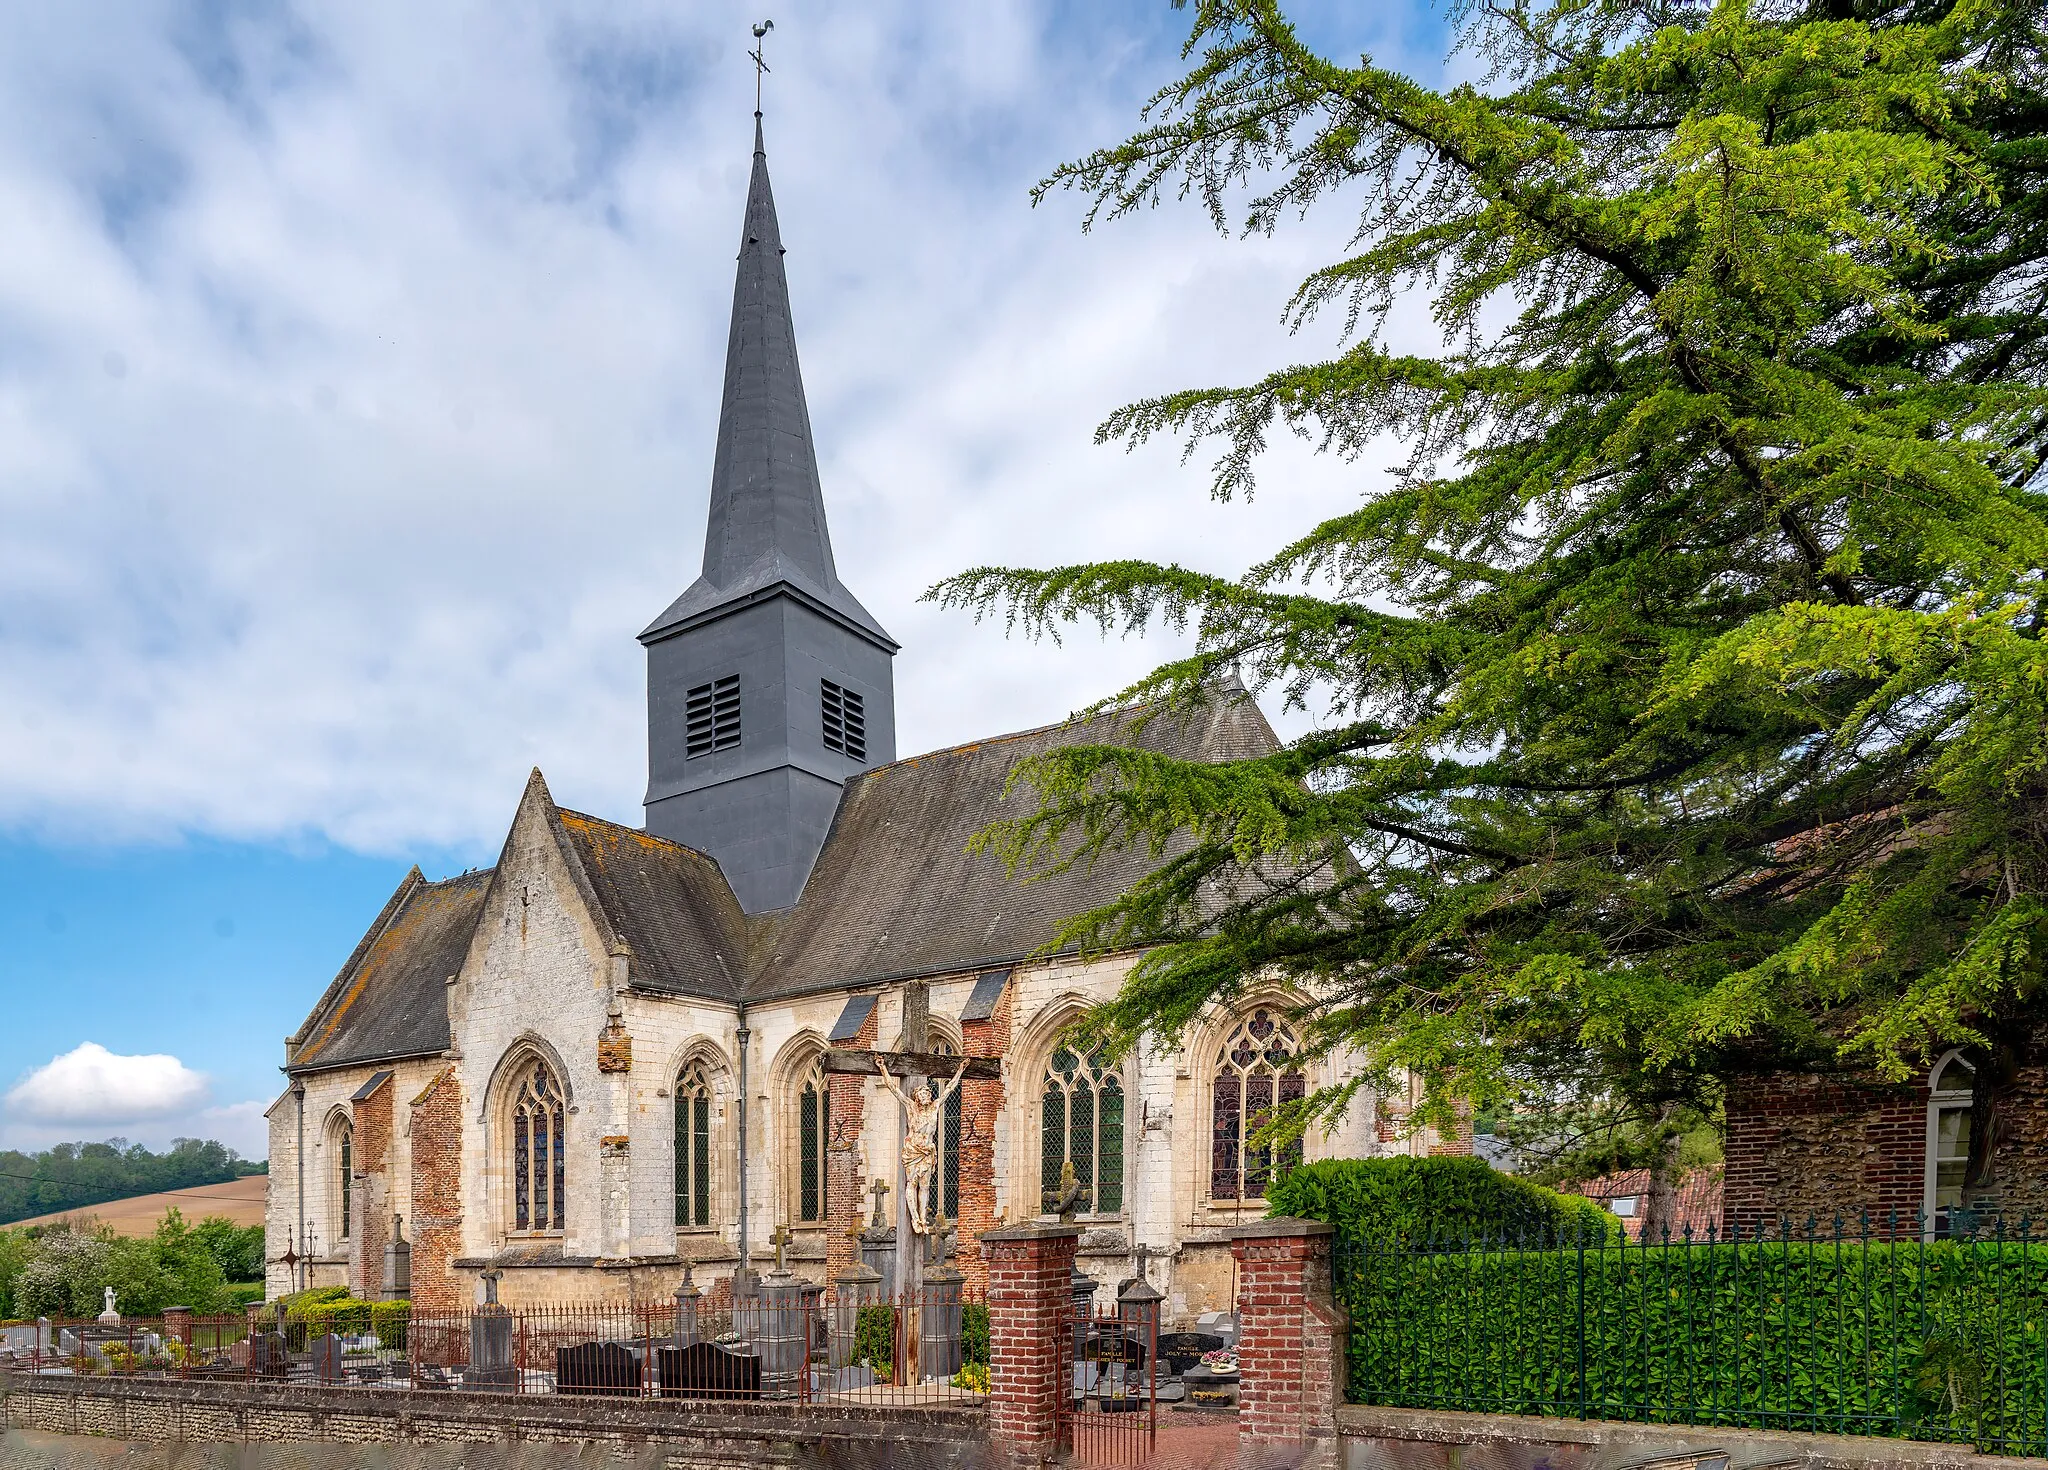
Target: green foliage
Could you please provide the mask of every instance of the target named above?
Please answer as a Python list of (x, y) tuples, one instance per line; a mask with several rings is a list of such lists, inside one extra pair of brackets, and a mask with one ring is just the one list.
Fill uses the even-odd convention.
[(261, 1281), (230, 1281), (224, 1285), (222, 1293), (223, 1311), (260, 1303), (265, 1299), (265, 1284)]
[(1439, 1254), (1365, 1250), (1339, 1251), (1338, 1288), (1352, 1314), (1350, 1393), (1355, 1401), (1415, 1407), (1868, 1434), (1973, 1442), (1982, 1448), (2039, 1453), (2044, 1441), (2043, 1404), (2048, 1391), (2048, 1245), (1998, 1242), (1868, 1243), (1819, 1240), (1730, 1245)]
[(886, 1378), (892, 1371), (897, 1338), (897, 1308), (885, 1305), (871, 1305), (860, 1308), (857, 1318), (853, 1358), (856, 1363), (867, 1361), (879, 1377)]
[(19, 1232), (0, 1230), (0, 1321), (15, 1317), (15, 1286), (33, 1251), (33, 1242)]
[(950, 1381), (952, 1386), (983, 1394), (989, 1393), (990, 1379), (989, 1368), (985, 1361), (967, 1361), (955, 1374)]
[(1620, 1239), (1620, 1221), (1591, 1200), (1560, 1193), (1495, 1170), (1477, 1158), (1396, 1156), (1387, 1158), (1323, 1160), (1294, 1168), (1268, 1187), (1268, 1215), (1297, 1217), (1328, 1222), (1346, 1242), (1508, 1240), (1522, 1245), (1554, 1240), (1603, 1244)]
[(136, 1196), (229, 1181), (248, 1174), (267, 1172), (267, 1165), (248, 1163), (217, 1141), (178, 1138), (163, 1154), (116, 1139), (101, 1143), (67, 1143), (32, 1155), (13, 1150), (0, 1151), (0, 1225), (62, 1211), (88, 1215), (93, 1206)]
[(260, 1281), (264, 1273), (264, 1228), (260, 1225), (242, 1227), (223, 1217), (210, 1215), (195, 1227), (193, 1233), (217, 1262), (226, 1281), (240, 1283)]
[(961, 1330), (963, 1358), (966, 1363), (986, 1365), (989, 1361), (989, 1342), (990, 1320), (986, 1304), (969, 1302), (963, 1305)]
[[(1125, 712), (1100, 740), (1023, 761), (1015, 777), (1038, 797), (983, 839), (1020, 867), (1044, 873), (1123, 847), (1151, 853), (1156, 871), (1055, 940), (1091, 953), (1151, 946), (1094, 1028), (1111, 1041), (1177, 1035), (1206, 1008), (1275, 973), (1315, 995), (1313, 1042), (1370, 1059), (1353, 1082), (1422, 1078), (1421, 1120), (1447, 1125), (1459, 1109), (1615, 1107), (1646, 1147), (1669, 1146), (1735, 1068), (1847, 1062), (1906, 1076), (1942, 1044), (2012, 1036), (2048, 973), (2048, 513), (2048, 170), (2042, 170), (2044, 11), (2008, 0), (1657, 4), (1609, 0), (1458, 6), (1461, 49), (1491, 64), (1483, 85), (1442, 86), (1316, 53), (1272, 0), (1192, 0), (1187, 74), (1155, 96), (1137, 136), (1056, 171), (1038, 193), (1075, 188), (1111, 219), (1179, 190), (1226, 228), (1245, 185), (1244, 229), (1266, 234), (1323, 205), (1357, 213), (1351, 253), (1308, 277), (1285, 312), (1293, 327), (1335, 310), (1348, 336), (1334, 355), (1236, 385), (1172, 392), (1113, 413), (1100, 438), (1219, 443), (1214, 495), (1247, 495), (1269, 434), (1286, 430), (1348, 460), (1391, 437), (1396, 467), (1240, 576), (1132, 561), (967, 571), (929, 595), (1055, 639), (1076, 624), (1193, 631), (1197, 648), (1110, 699)], [(1318, 716), (1317, 728), (1269, 756), (1208, 765), (1164, 757), (1141, 726), (1215, 705), (1230, 669)], [(1395, 303), (1427, 293), (1443, 340), (1433, 351), (1396, 348), (1382, 330)], [(1287, 1127), (1347, 1100), (1341, 1088), (1308, 1101)]]
[(351, 1297), (346, 1287), (320, 1287), (282, 1297), (279, 1302), (283, 1317), (281, 1328), (292, 1351), (304, 1351), (306, 1343), (323, 1334), (355, 1335), (367, 1332), (375, 1333), (384, 1347), (405, 1348), (410, 1317), (410, 1301), (368, 1301)]

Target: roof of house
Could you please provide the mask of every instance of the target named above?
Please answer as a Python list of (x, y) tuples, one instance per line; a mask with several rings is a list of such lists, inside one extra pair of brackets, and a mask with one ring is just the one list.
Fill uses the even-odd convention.
[[(1689, 1170), (1675, 1188), (1676, 1217), (1668, 1232), (1675, 1240), (1689, 1232), (1693, 1238), (1703, 1239), (1720, 1225), (1723, 1200), (1723, 1169), (1717, 1165)], [(1651, 1188), (1648, 1170), (1640, 1169), (1621, 1172), (1561, 1188), (1607, 1205), (1611, 1211), (1617, 1201), (1635, 1201), (1631, 1213), (1623, 1217), (1623, 1231), (1631, 1241), (1640, 1239), (1644, 1222), (1644, 1202)]]
[[(548, 802), (565, 851), (598, 912), (592, 916), (630, 949), (629, 976), (636, 989), (734, 1002), (894, 978), (968, 971), (1021, 958), (1048, 946), (1065, 920), (1115, 899), (1159, 861), (1144, 850), (1108, 852), (1093, 864), (1027, 881), (993, 853), (969, 851), (972, 838), (992, 822), (1030, 811), (1035, 795), (1008, 785), (1018, 761), (1063, 746), (1087, 743), (1127, 744), (1184, 760), (1225, 761), (1267, 754), (1279, 744), (1256, 704), (1233, 683), (1203, 709), (1144, 719), (1120, 711), (946, 749), (870, 770), (847, 783), (822, 852), (795, 907), (748, 918), (713, 859), (689, 847)], [(413, 870), (308, 1018), (288, 1066), (296, 1071), (439, 1053), (450, 1045), (444, 983), (464, 963), (493, 869), (429, 884)]]

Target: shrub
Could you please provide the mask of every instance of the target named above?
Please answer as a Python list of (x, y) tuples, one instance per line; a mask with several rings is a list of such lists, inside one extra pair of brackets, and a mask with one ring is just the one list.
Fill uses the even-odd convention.
[(885, 1378), (892, 1372), (896, 1340), (896, 1308), (885, 1305), (869, 1305), (861, 1308), (858, 1314), (853, 1355), (855, 1363), (866, 1360), (879, 1377)]
[(989, 1339), (990, 1325), (989, 1310), (985, 1304), (966, 1303), (962, 1313), (962, 1348), (964, 1362), (985, 1365), (989, 1362)]
[(288, 1336), (296, 1344), (329, 1332), (342, 1336), (373, 1332), (385, 1347), (404, 1348), (411, 1307), (408, 1301), (369, 1301), (348, 1297), (345, 1289), (321, 1288), (319, 1300), (311, 1300), (315, 1292), (300, 1293), (297, 1299), (289, 1299), (286, 1315)]
[(1359, 1402), (1400, 1406), (1961, 1440), (2008, 1450), (2041, 1444), (2048, 1373), (2048, 1245), (1984, 1241), (1928, 1244), (1819, 1239), (1737, 1244), (1436, 1253), (1340, 1248), (1337, 1287), (1351, 1313), (1351, 1394)]
[(1458, 1240), (1480, 1238), (1526, 1244), (1560, 1241), (1608, 1242), (1621, 1239), (1621, 1222), (1593, 1201), (1553, 1191), (1495, 1170), (1475, 1157), (1394, 1158), (1327, 1160), (1296, 1167), (1268, 1188), (1269, 1215), (1316, 1219), (1333, 1225), (1343, 1240)]

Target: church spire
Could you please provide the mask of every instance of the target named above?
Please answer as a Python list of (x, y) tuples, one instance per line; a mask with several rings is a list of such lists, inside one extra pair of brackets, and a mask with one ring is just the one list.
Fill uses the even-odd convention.
[(701, 578), (641, 636), (658, 635), (756, 597), (780, 584), (893, 650), (894, 642), (837, 578), (798, 357), (781, 241), (759, 115), (757, 111), (752, 169), (738, 260)]

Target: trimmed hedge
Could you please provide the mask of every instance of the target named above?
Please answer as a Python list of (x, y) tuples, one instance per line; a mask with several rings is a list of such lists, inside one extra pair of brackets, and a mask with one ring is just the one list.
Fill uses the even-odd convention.
[(1270, 1217), (1291, 1216), (1328, 1222), (1346, 1241), (1422, 1241), (1505, 1240), (1524, 1245), (1564, 1242), (1606, 1243), (1622, 1239), (1621, 1221), (1596, 1203), (1578, 1196), (1565, 1195), (1500, 1172), (1475, 1157), (1405, 1157), (1326, 1160), (1294, 1168), (1270, 1185), (1267, 1194)]
[(1336, 1285), (1351, 1313), (1351, 1396), (1357, 1403), (1904, 1437), (1972, 1443), (1987, 1451), (2041, 1454), (2048, 1446), (2048, 1245), (1990, 1240), (1934, 1243), (1817, 1239), (1528, 1251), (1417, 1252), (1340, 1244)]
[(410, 1301), (368, 1301), (350, 1298), (344, 1288), (320, 1288), (281, 1299), (288, 1346), (294, 1351), (303, 1351), (305, 1343), (327, 1332), (345, 1336), (373, 1332), (385, 1348), (404, 1349), (410, 1316)]

